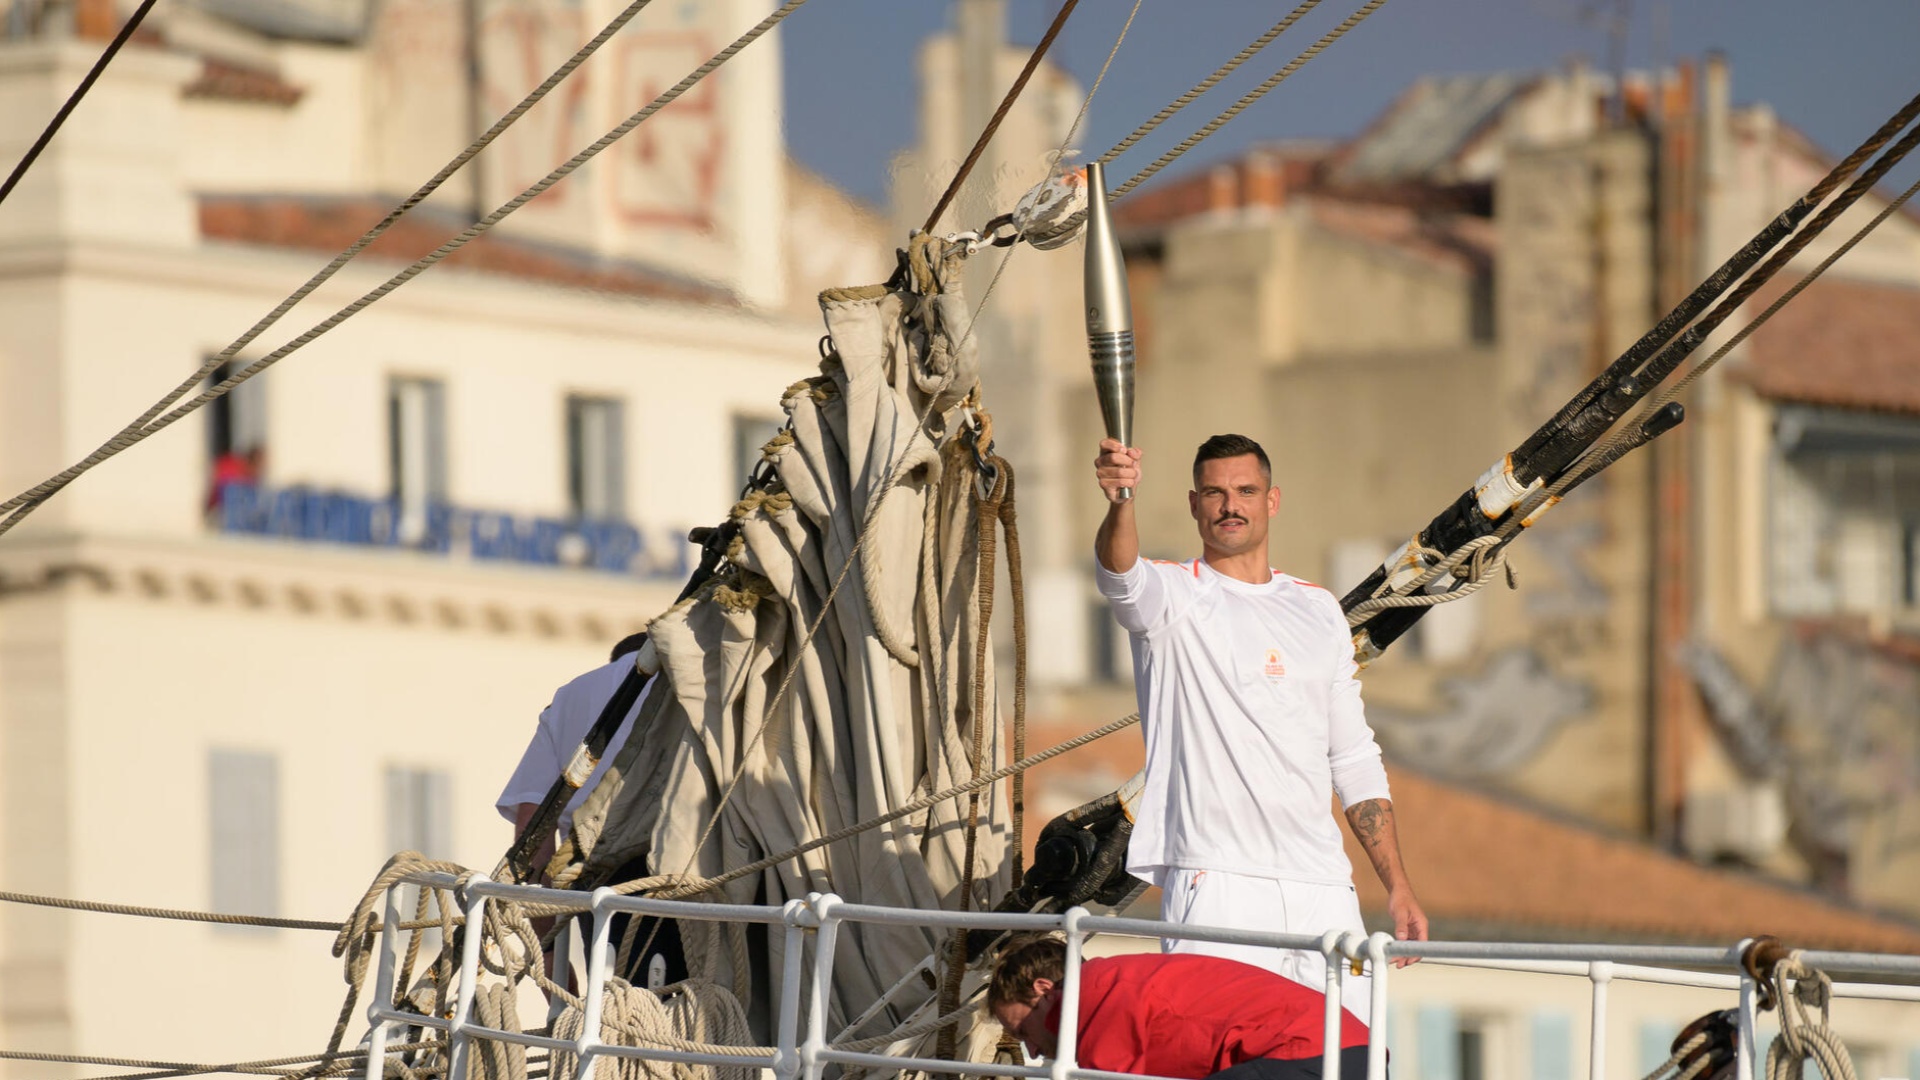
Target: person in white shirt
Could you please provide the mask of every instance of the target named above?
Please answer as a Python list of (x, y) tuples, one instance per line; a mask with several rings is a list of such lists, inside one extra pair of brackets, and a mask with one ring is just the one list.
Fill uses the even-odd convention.
[[(1364, 929), (1339, 831), (1328, 807), (1334, 793), (1385, 888), (1397, 939), (1426, 940), (1427, 922), (1401, 861), (1387, 779), (1373, 733), (1366, 723), (1347, 624), (1336, 596), (1322, 588), (1269, 567), (1268, 526), (1280, 503), (1267, 456), (1253, 439), (1219, 434), (1200, 445), (1187, 502), (1201, 539), (1202, 557), (1180, 564), (1140, 558), (1135, 501), (1117, 491), (1142, 487), (1141, 450), (1103, 439), (1094, 469), (1109, 506), (1096, 538), (1097, 582), (1120, 625), (1129, 632), (1146, 749), (1145, 782), (1128, 851), (1128, 871), (1162, 889), (1164, 921), (1307, 934)], [(1163, 950), (1210, 953), (1252, 963), (1315, 987), (1324, 986), (1325, 964), (1321, 954), (1166, 939)], [(1348, 978), (1342, 1002), (1364, 1022), (1369, 1015), (1366, 979)]]
[[(548, 707), (541, 712), (536, 729), (520, 761), (496, 801), (496, 810), (514, 826), (514, 838), (517, 843), (540, 805), (627, 676), (634, 670), (634, 656), (645, 643), (646, 634), (637, 632), (614, 646), (609, 663), (580, 675), (558, 689)], [(642, 919), (638, 940), (651, 943), (626, 972), (638, 984), (656, 988), (686, 978), (686, 966), (676, 925), (669, 919), (655, 931), (652, 917)], [(544, 838), (531, 857), (531, 866), (544, 868), (553, 858), (556, 841), (569, 835), (574, 814), (592, 792), (626, 739), (653, 686), (650, 681), (640, 692), (587, 779), (566, 803), (554, 833)], [(643, 861), (637, 860), (613, 874), (615, 883), (647, 874)], [(611, 938), (618, 947), (627, 928), (627, 915), (615, 915)], [(581, 934), (591, 934), (590, 921), (581, 919)], [(537, 919), (536, 926), (544, 936), (546, 923)]]

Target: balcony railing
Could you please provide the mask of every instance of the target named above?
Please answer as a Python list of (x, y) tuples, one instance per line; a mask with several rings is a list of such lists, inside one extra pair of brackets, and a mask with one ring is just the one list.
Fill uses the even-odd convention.
[[(820, 893), (776, 907), (658, 900), (618, 895), (608, 888), (585, 893), (497, 883), (475, 876), (465, 884), (466, 926), (481, 926), (486, 904), (502, 901), (565, 905), (592, 915), (580, 1038), (566, 1039), (483, 1026), (472, 1019), (482, 934), (466, 934), (453, 1011), (447, 1018), (393, 1009), (395, 973), (405, 952), (403, 887), (409, 883), (445, 890), (460, 884), (447, 874), (418, 874), (389, 888), (372, 1006), (367, 1080), (380, 1080), (395, 1026), (436, 1029), (447, 1036), (450, 1080), (464, 1078), (474, 1038), (577, 1054), (577, 1080), (590, 1080), (598, 1056), (769, 1070), (774, 1080), (819, 1080), (827, 1064), (1055, 1080), (1132, 1080), (1131, 1075), (1081, 1068), (1075, 1062), (1083, 947), (1090, 934), (1181, 939), (1318, 951), (1327, 957), (1323, 1077), (1339, 1080), (1340, 991), (1350, 968), (1372, 975), (1368, 1080), (1385, 1080), (1393, 958), (1414, 957), (1444, 965), (1539, 973), (1585, 979), (1590, 983), (1591, 1025), (1588, 1078), (1605, 1077), (1609, 987), (1616, 982), (1638, 982), (1738, 992), (1738, 1080), (1751, 1080), (1757, 1074), (1756, 983), (1739, 962), (1747, 942), (1728, 947), (1547, 944), (1468, 942), (1398, 942), (1385, 933), (1332, 932), (1316, 936), (1198, 926), (1094, 914), (1080, 907), (1055, 915), (930, 911), (861, 905)], [(959, 1070), (951, 1060), (878, 1054), (838, 1048), (829, 1037), (827, 1010), (840, 928), (847, 923), (888, 924), (950, 929), (1059, 930), (1066, 938), (1066, 959), (1057, 1056), (1041, 1067), (971, 1062)], [(618, 1045), (603, 1041), (600, 1010), (615, 952), (610, 937), (613, 916), (623, 913), (722, 923), (759, 924), (784, 931), (786, 964), (775, 1013), (774, 1052), (706, 1053), (661, 1047)], [(1833, 997), (1920, 1002), (1920, 956), (1806, 951), (1800, 960), (1830, 974), (1864, 975), (1887, 982), (1833, 984)], [(816, 937), (810, 963), (801, 962), (808, 934)]]

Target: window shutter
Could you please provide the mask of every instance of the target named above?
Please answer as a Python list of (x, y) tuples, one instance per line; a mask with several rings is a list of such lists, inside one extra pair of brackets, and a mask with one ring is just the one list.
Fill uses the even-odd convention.
[(209, 755), (210, 876), (211, 910), (227, 914), (277, 915), (280, 911), (279, 876), (278, 782), (277, 761), (271, 754), (215, 749)]
[(1426, 1080), (1463, 1080), (1459, 1075), (1459, 1030), (1457, 1014), (1453, 1008), (1439, 1005), (1426, 1005), (1419, 1008), (1416, 1015), (1416, 1032), (1419, 1066), (1415, 1074)]
[(1573, 1080), (1573, 1043), (1571, 1018), (1565, 1014), (1557, 1012), (1540, 1012), (1533, 1016), (1531, 1026), (1531, 1075), (1534, 1080)]

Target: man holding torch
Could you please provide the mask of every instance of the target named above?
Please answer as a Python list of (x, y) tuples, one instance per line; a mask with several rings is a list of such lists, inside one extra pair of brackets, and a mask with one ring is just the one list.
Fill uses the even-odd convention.
[[(1096, 537), (1097, 584), (1130, 639), (1146, 748), (1145, 781), (1128, 850), (1128, 871), (1162, 888), (1165, 921), (1317, 935), (1332, 929), (1365, 933), (1348, 861), (1328, 804), (1337, 792), (1350, 827), (1386, 888), (1397, 939), (1426, 940), (1428, 924), (1402, 865), (1386, 773), (1364, 711), (1345, 615), (1333, 593), (1269, 567), (1269, 524), (1281, 501), (1265, 450), (1243, 435), (1215, 435), (1195, 455), (1188, 505), (1201, 541), (1202, 557), (1181, 564), (1141, 559), (1134, 495), (1142, 482), (1142, 451), (1130, 446), (1132, 348), (1123, 277), (1097, 164), (1089, 169), (1087, 308), (1095, 374), (1109, 433), (1094, 464), (1108, 507)], [(1325, 984), (1324, 958), (1318, 953), (1166, 940), (1163, 950), (1205, 952), (1255, 964), (1314, 987)], [(1348, 979), (1342, 1003), (1364, 1022), (1370, 1013), (1365, 979)]]

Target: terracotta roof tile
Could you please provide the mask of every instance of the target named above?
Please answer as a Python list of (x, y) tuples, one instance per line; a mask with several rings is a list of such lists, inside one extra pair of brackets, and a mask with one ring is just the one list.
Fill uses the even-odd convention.
[[(1759, 875), (1705, 867), (1630, 837), (1614, 835), (1505, 799), (1481, 794), (1389, 762), (1401, 847), (1423, 907), (1444, 933), (1481, 939), (1731, 943), (1753, 934), (1770, 933), (1795, 946), (1920, 954), (1920, 924), (1865, 911)], [(1037, 769), (1029, 781), (1027, 837), (1030, 842), (1043, 824), (1030, 813), (1046, 784), (1090, 775), (1117, 784), (1139, 768), (1143, 751), (1139, 735), (1129, 730)], [(1385, 893), (1342, 824), (1361, 902), (1372, 918), (1385, 911)], [(1063, 726), (1034, 726), (1027, 745), (1042, 748), (1080, 732)]]
[[(1920, 288), (1872, 283), (1827, 276), (1812, 284), (1751, 337), (1747, 356), (1737, 375), (1763, 397), (1781, 401), (1920, 415)], [(1756, 314), (1792, 284), (1776, 279), (1758, 293), (1748, 310)]]
[(182, 90), (187, 98), (211, 99), (285, 106), (297, 104), (304, 95), (304, 90), (287, 82), (276, 73), (237, 66), (211, 57), (203, 58), (202, 73)]
[[(1796, 947), (1920, 953), (1920, 925), (1842, 905), (1805, 891), (1743, 873), (1706, 867), (1630, 838), (1611, 835), (1424, 776), (1402, 767), (1391, 770), (1396, 820), (1409, 872), (1426, 912), (1437, 921), (1496, 927), (1506, 937), (1583, 938), (1732, 943), (1767, 932)], [(1364, 909), (1383, 912), (1386, 896), (1349, 835), (1347, 843)]]
[[(738, 303), (728, 290), (632, 262), (606, 259), (560, 246), (489, 234), (472, 242), (448, 258), (449, 265), (556, 285), (657, 299), (724, 305)], [(348, 197), (254, 196), (209, 195), (199, 198), (200, 235), (210, 239), (332, 253), (346, 249), (390, 211), (393, 201)], [(463, 230), (468, 221), (434, 208), (417, 207), (373, 243), (362, 257), (412, 263)]]

